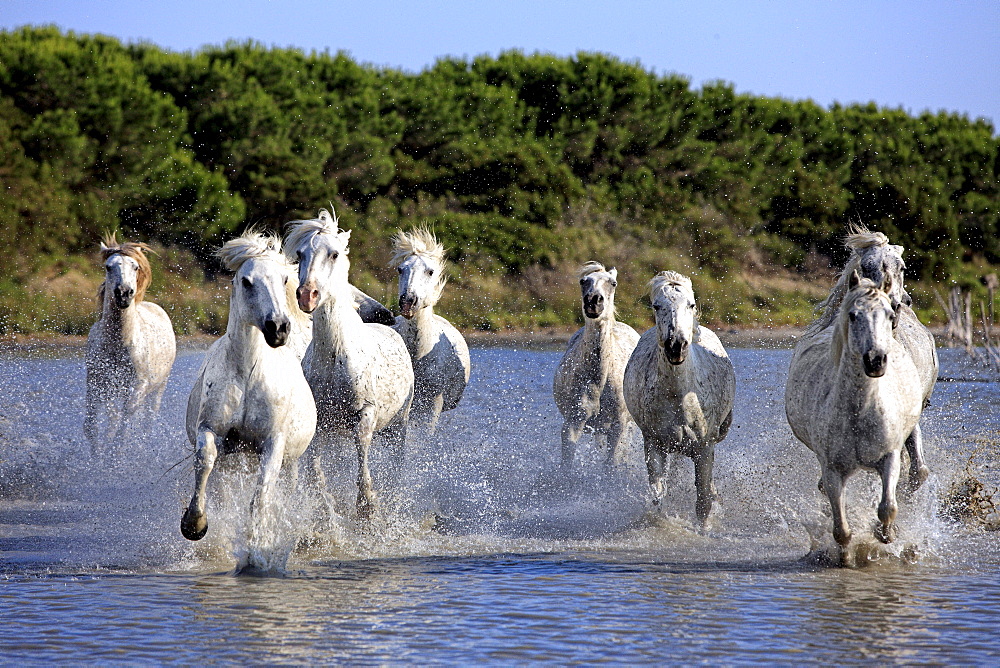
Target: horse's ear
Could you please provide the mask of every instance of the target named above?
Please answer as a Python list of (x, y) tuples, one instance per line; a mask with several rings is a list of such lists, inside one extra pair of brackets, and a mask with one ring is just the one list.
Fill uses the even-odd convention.
[(861, 278), (860, 274), (858, 273), (857, 269), (853, 269), (849, 277), (848, 286), (849, 290), (853, 290), (860, 284)]
[(880, 286), (879, 285), (881, 291), (888, 295), (892, 292), (893, 286), (893, 276), (887, 272), (883, 274), (883, 279)]
[(613, 267), (609, 270), (609, 274), (611, 275), (612, 279), (613, 280), (617, 280), (617, 274), (618, 276), (617, 269)]
[(347, 253), (348, 251), (347, 245), (348, 245), (351, 234), (351, 230), (345, 230), (338, 233), (338, 237), (343, 243), (345, 247), (344, 252)]

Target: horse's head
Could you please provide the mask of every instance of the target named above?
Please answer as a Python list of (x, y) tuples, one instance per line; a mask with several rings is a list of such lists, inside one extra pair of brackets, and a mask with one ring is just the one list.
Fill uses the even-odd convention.
[(617, 285), (617, 271), (614, 267), (607, 271), (604, 266), (596, 262), (589, 262), (582, 267), (578, 273), (580, 283), (583, 313), (586, 318), (596, 319), (607, 313), (607, 317), (614, 317), (614, 298)]
[(879, 286), (869, 279), (861, 277), (855, 270), (849, 278), (849, 291), (844, 300), (832, 349), (835, 360), (838, 364), (846, 349), (853, 358), (861, 360), (866, 375), (875, 378), (883, 376), (887, 371), (889, 349), (893, 336), (892, 329), (896, 313), (890, 297), (893, 279), (888, 275)]
[(856, 225), (846, 239), (846, 245), (857, 259), (857, 267), (861, 277), (869, 279), (876, 285), (882, 285), (887, 277), (891, 277), (891, 290), (889, 294), (894, 309), (898, 309), (900, 304), (911, 305), (912, 300), (904, 287), (904, 279), (905, 263), (902, 258), (903, 246), (889, 244), (887, 236), (879, 232), (872, 232)]
[(698, 325), (696, 305), (692, 285), (690, 279), (676, 272), (664, 271), (656, 275), (650, 282), (650, 297), (655, 317), (659, 343), (669, 363), (677, 365), (685, 361), (690, 346), (696, 339)]
[(106, 275), (105, 282), (105, 291), (110, 290), (110, 294), (117, 308), (125, 309), (132, 305), (136, 291), (138, 271), (138, 263), (135, 259), (116, 252), (108, 258), (104, 263)]
[(117, 307), (124, 310), (134, 303), (142, 301), (146, 290), (151, 281), (151, 268), (145, 253), (150, 248), (142, 243), (129, 242), (117, 243), (114, 234), (106, 236), (100, 247), (106, 275), (100, 289), (100, 294), (102, 299), (110, 295)]
[(349, 266), (348, 247), (351, 231), (339, 231), (336, 219), (323, 209), (316, 220), (296, 221), (290, 223), (286, 239), (286, 255), (298, 263), (299, 285), (296, 292), (299, 309), (310, 314), (328, 299), (333, 300), (347, 287)]
[(233, 314), (261, 331), (267, 344), (275, 349), (286, 343), (291, 332), (291, 317), (286, 289), (293, 269), (281, 252), (280, 239), (251, 231), (227, 243), (219, 252), (226, 266), (235, 272), (231, 308)]
[(394, 255), (389, 265), (397, 268), (399, 275), (398, 293), (400, 310), (403, 317), (409, 319), (413, 317), (418, 309), (433, 306), (439, 300), (446, 281), (446, 272), (445, 249), (428, 230), (419, 229), (409, 233), (399, 232), (394, 239)]

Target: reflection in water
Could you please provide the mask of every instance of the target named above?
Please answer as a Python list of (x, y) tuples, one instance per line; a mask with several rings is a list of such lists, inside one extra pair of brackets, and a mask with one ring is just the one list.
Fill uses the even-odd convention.
[[(693, 477), (689, 461), (674, 462), (665, 514), (650, 514), (638, 440), (633, 440), (631, 468), (601, 472), (601, 454), (590, 449), (593, 469), (568, 478), (559, 475), (559, 421), (549, 390), (558, 351), (473, 350), (475, 374), (461, 408), (446, 415), (435, 441), (414, 445), (393, 492), (382, 479), (383, 513), (371, 531), (361, 531), (346, 512), (324, 519), (311, 492), (285, 489), (282, 522), (303, 538), (282, 575), (233, 577), (256, 466), (235, 461), (218, 479), (209, 537), (195, 545), (183, 540), (176, 528), (192, 479), (181, 409), (201, 356), (189, 353), (179, 359), (158, 421), (119, 444), (112, 459), (92, 462), (82, 436), (82, 362), (78, 359), (0, 361), (5, 376), (21, 391), (0, 398), (0, 609), (7, 611), (0, 633), (0, 656), (9, 661), (348, 662), (711, 661), (945, 662), (988, 663), (1000, 648), (993, 632), (1000, 621), (1000, 590), (994, 586), (998, 557), (996, 536), (947, 523), (938, 516), (941, 497), (976, 435), (995, 431), (997, 388), (987, 383), (941, 382), (925, 421), (934, 478), (900, 509), (901, 543), (861, 570), (830, 569), (806, 554), (833, 547), (824, 501), (816, 489), (818, 470), (813, 455), (793, 439), (783, 420), (781, 397), (789, 351), (734, 350), (738, 391), (734, 429), (718, 450), (716, 472), (723, 500), (711, 534), (698, 532), (692, 522)], [(353, 452), (330, 455), (326, 465), (341, 508), (352, 507)], [(849, 489), (858, 532), (874, 519), (875, 477), (860, 473)], [(960, 378), (963, 371), (943, 353), (944, 372)], [(904, 547), (919, 553), (915, 564), (906, 563)], [(375, 472), (386, 459), (375, 451)]]

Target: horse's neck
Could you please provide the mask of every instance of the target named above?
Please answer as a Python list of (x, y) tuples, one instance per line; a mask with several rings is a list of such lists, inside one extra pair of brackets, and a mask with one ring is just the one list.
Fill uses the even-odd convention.
[(403, 319), (403, 323), (399, 330), (410, 354), (412, 359), (419, 359), (429, 354), (436, 344), (439, 338), (434, 316), (433, 304), (417, 310), (413, 318), (409, 320)]
[(242, 316), (238, 307), (231, 302), (230, 313), (226, 333), (228, 342), (226, 354), (232, 365), (231, 368), (239, 370), (248, 375), (255, 368), (257, 363), (269, 348), (264, 340), (263, 333)]
[(345, 291), (334, 300), (328, 300), (317, 309), (313, 318), (313, 347), (318, 356), (314, 352), (314, 359), (319, 358), (328, 359), (332, 357), (348, 355), (358, 347), (356, 342), (365, 336), (365, 324), (353, 306), (349, 295)]
[(102, 320), (104, 324), (105, 339), (107, 344), (118, 343), (125, 347), (132, 347), (139, 332), (137, 311), (140, 303), (136, 302), (126, 309), (122, 309), (117, 306), (110, 295), (105, 295), (104, 302), (102, 306)]
[(583, 349), (587, 352), (587, 362), (594, 367), (593, 371), (602, 375), (606, 375), (613, 355), (613, 349), (615, 321), (613, 317), (603, 317), (598, 319), (585, 318), (584, 332), (582, 338)]

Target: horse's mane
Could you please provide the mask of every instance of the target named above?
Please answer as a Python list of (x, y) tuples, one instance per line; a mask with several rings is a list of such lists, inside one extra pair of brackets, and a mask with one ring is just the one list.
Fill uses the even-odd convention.
[(602, 272), (607, 271), (604, 265), (595, 261), (589, 261), (580, 268), (577, 273), (577, 278), (581, 279), (593, 273)]
[(841, 308), (835, 313), (837, 325), (834, 329), (831, 342), (831, 355), (835, 363), (839, 361), (842, 353), (849, 312), (857, 302), (863, 299), (875, 297), (879, 294), (884, 294), (874, 282), (866, 278), (861, 278), (858, 284), (844, 295)]
[(335, 213), (322, 208), (316, 218), (291, 221), (286, 224), (285, 247), (287, 253), (293, 253), (309, 238), (316, 233), (339, 234), (339, 229), (338, 225), (339, 221)]
[(248, 259), (264, 257), (272, 259), (288, 269), (293, 268), (282, 253), (281, 239), (277, 236), (250, 229), (241, 236), (226, 242), (215, 254), (230, 271), (237, 272)]
[(844, 242), (845, 246), (851, 250), (851, 254), (846, 263), (828, 297), (817, 305), (815, 310), (821, 314), (807, 327), (806, 334), (811, 334), (826, 328), (834, 322), (843, 300), (849, 289), (848, 285), (850, 276), (856, 271), (860, 271), (860, 267), (862, 251), (874, 247), (888, 247), (901, 256), (903, 251), (903, 247), (890, 245), (887, 237), (884, 233), (871, 231), (861, 224), (852, 222), (848, 228), (848, 233)]
[(677, 272), (667, 270), (660, 272), (653, 277), (648, 283), (651, 297), (659, 289), (672, 286), (685, 287), (689, 290), (693, 291), (692, 282), (689, 278)]
[(446, 261), (446, 250), (443, 245), (438, 242), (434, 234), (426, 228), (418, 228), (408, 232), (400, 231), (393, 237), (393, 248), (394, 254), (390, 262), (390, 266), (394, 267), (398, 266), (408, 257), (412, 255), (419, 255), (424, 256), (434, 261), (443, 267)]
[[(151, 266), (145, 253), (154, 251), (146, 244), (139, 242), (117, 242), (115, 231), (103, 237), (100, 250), (103, 263), (109, 258), (117, 253), (135, 260), (138, 264), (136, 289), (134, 299), (136, 303), (143, 301), (147, 289), (151, 282), (152, 274)], [(106, 281), (102, 281), (98, 289), (98, 302), (103, 304), (105, 293)]]

